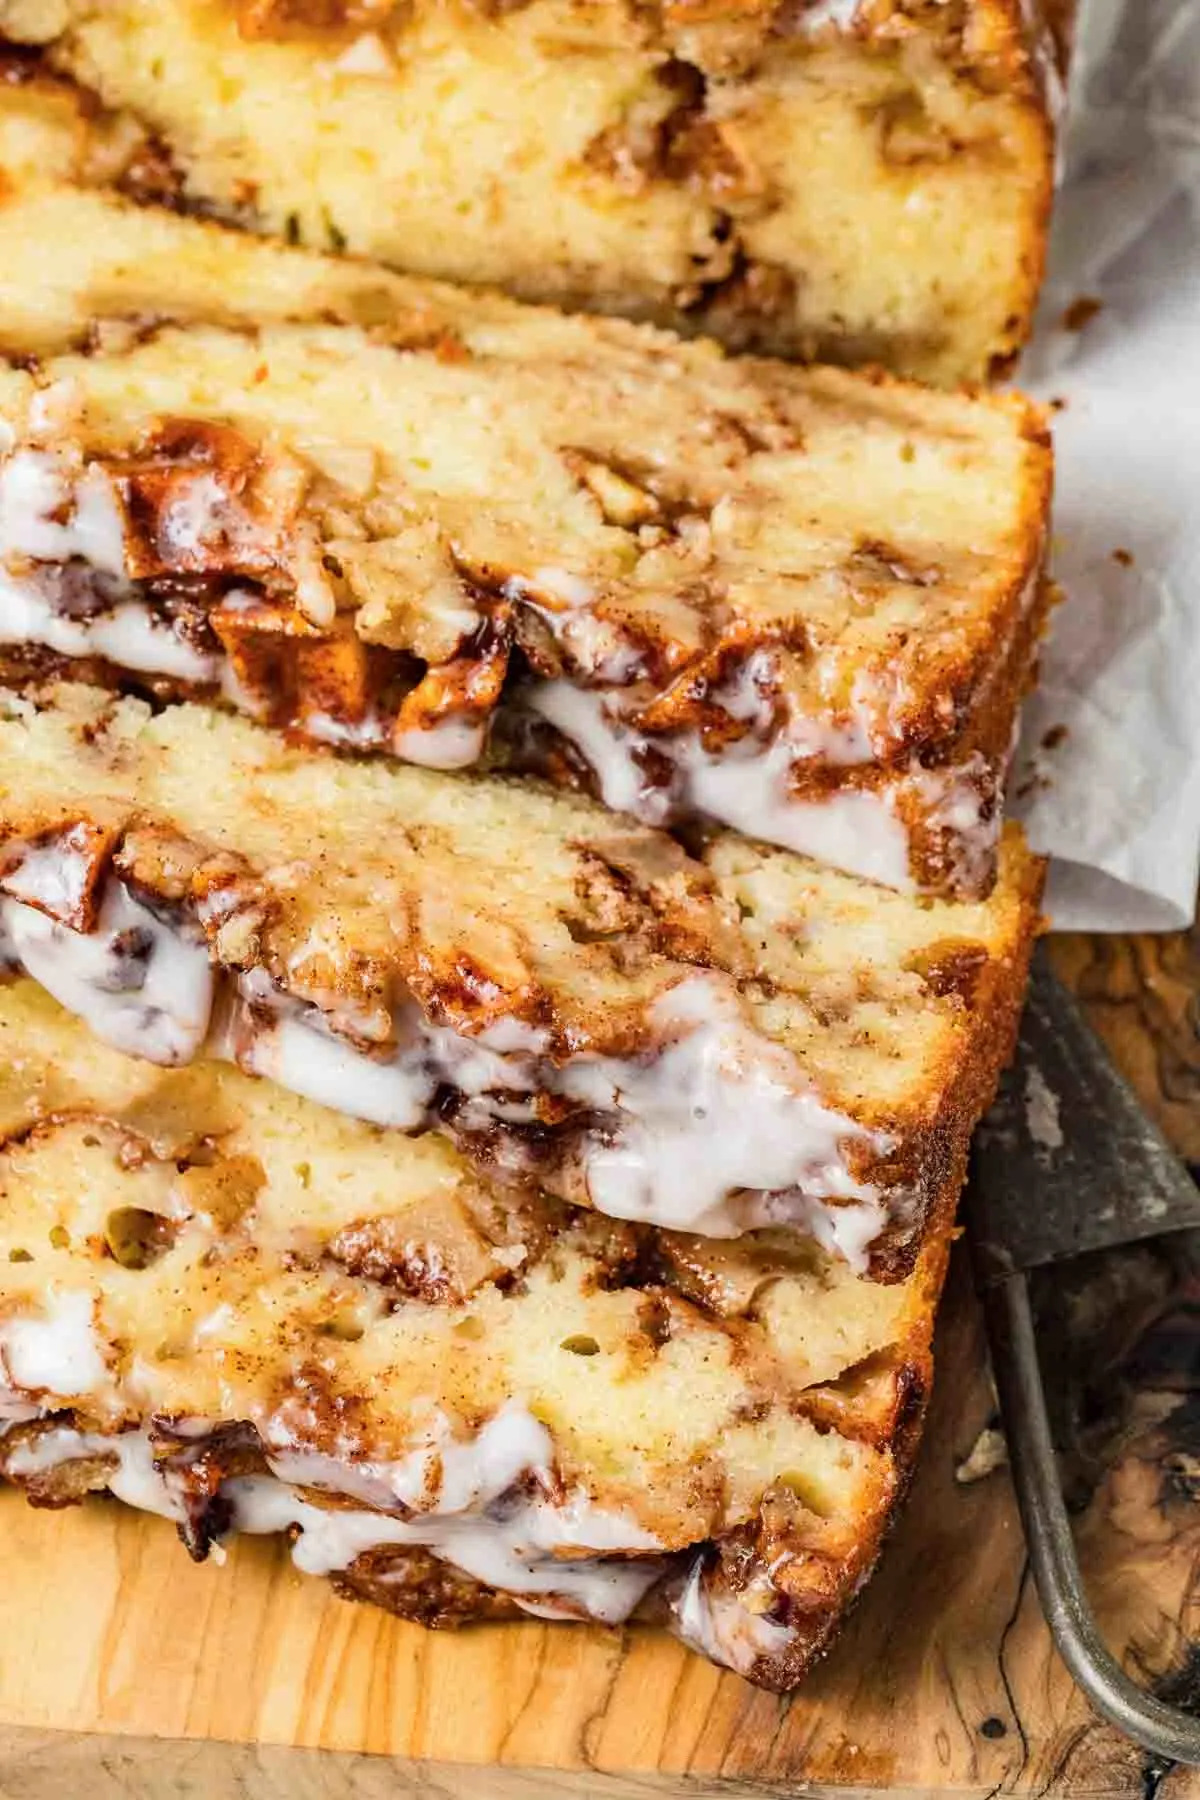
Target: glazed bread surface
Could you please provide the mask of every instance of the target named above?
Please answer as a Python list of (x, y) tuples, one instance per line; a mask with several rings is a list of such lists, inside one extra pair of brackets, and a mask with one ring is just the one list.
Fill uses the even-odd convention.
[[(521, 1616), (662, 1623), (717, 1662), (784, 1692), (822, 1650), (871, 1569), (910, 1472), (931, 1377), (930, 1337), (971, 1133), (1011, 1048), (1037, 921), (1042, 868), (1001, 814), (1000, 789), (1048, 598), (1041, 571), (1051, 467), (1043, 422), (1023, 400), (930, 393), (891, 377), (728, 357), (716, 343), (884, 362), (943, 382), (999, 368), (1022, 339), (1039, 274), (1052, 146), (1047, 43), (1009, 0), (728, 7), (355, 0), (0, 0), (0, 27), (24, 43), (0, 75), (0, 785), (0, 1475), (48, 1507), (104, 1492), (170, 1519), (196, 1559), (238, 1532), (287, 1534), (297, 1566), (427, 1626)], [(439, 275), (657, 323), (566, 316)]]
[(546, 0), (500, 6), (426, 0), (407, 5), (209, 0), (2, 0), (0, 27), (142, 130), (146, 144), (134, 166), (135, 191), (320, 249), (347, 250), (426, 275), (504, 286), (523, 296), (712, 332), (738, 347), (841, 361), (876, 361), (938, 383), (981, 378), (1010, 362), (1028, 329), (1044, 256), (1063, 42), (1040, 7), (1011, 0), (754, 0), (754, 4)]
[(382, 1134), (217, 1063), (166, 1071), (106, 1049), (27, 980), (0, 986), (0, 1470), (37, 1504), (59, 1506), (103, 1490), (172, 1519), (196, 1558), (235, 1531), (291, 1531), (298, 1566), (428, 1626), (507, 1616), (661, 1620), (707, 1654), (770, 1686), (789, 1687), (824, 1643), (870, 1567), (907, 1476), (930, 1378), (930, 1332), (946, 1244), (931, 1245), (910, 1280), (888, 1288), (853, 1276), (842, 1263), (768, 1232), (727, 1245), (605, 1221), (536, 1195), (489, 1190), (441, 1138)]
[[(282, 249), (101, 193), (43, 182), (17, 186), (0, 208), (0, 345), (41, 360), (0, 380), (0, 414), (13, 436), (0, 476), (0, 637), (101, 659), (159, 691), (202, 693), (307, 735), (446, 768), (491, 756), (594, 787), (611, 806), (657, 824), (706, 817), (893, 886), (981, 898), (994, 876), (1003, 784), (1020, 696), (1029, 679), (1047, 595), (1041, 577), (1052, 462), (1042, 418), (1022, 399), (949, 397), (883, 378), (736, 358), (641, 327), (558, 315)], [(81, 500), (111, 513), (102, 543), (70, 527)]]
[(1010, 826), (991, 899), (974, 905), (910, 899), (723, 834), (692, 858), (670, 837), (616, 818), (595, 803), (524, 779), (446, 775), (296, 746), (239, 718), (185, 703), (157, 710), (89, 687), (56, 685), (10, 696), (0, 727), (0, 880), (4, 952), (120, 1047), (165, 1064), (189, 1062), (206, 1045), (327, 1103), (401, 1130), (440, 1122), (483, 1163), (612, 1214), (726, 1237), (762, 1223), (790, 1225), (889, 1280), (909, 1269), (949, 1181), (962, 1173), (968, 1138), (1010, 1045), (1037, 919), (1040, 866)]

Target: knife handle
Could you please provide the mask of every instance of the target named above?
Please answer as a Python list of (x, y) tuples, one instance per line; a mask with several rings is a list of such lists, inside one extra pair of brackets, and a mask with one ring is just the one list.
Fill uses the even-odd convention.
[[(980, 1293), (1011, 1470), (1032, 1568), (1044, 1614), (1064, 1663), (1097, 1712), (1129, 1737), (1158, 1756), (1186, 1765), (1200, 1765), (1200, 1719), (1155, 1697), (1131, 1681), (1103, 1642), (1084, 1588), (1060, 1480), (1043, 1383), (1027, 1275), (1018, 1271), (980, 1281)], [(1177, 1240), (1188, 1238), (1189, 1261), (1200, 1264), (1200, 1237), (1182, 1232)]]

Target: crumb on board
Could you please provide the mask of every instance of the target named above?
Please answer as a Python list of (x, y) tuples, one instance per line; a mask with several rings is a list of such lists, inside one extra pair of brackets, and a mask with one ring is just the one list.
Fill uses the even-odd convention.
[(1041, 749), (1051, 751), (1057, 748), (1065, 741), (1069, 734), (1069, 728), (1064, 722), (1050, 726), (1044, 733), (1041, 739)]
[(960, 1485), (970, 1485), (1006, 1465), (1008, 1458), (1007, 1447), (1003, 1432), (990, 1424), (981, 1431), (969, 1454), (955, 1469), (955, 1481)]
[(1123, 567), (1128, 568), (1134, 566), (1134, 554), (1126, 548), (1119, 546), (1111, 551), (1111, 560)]
[(1048, 405), (1051, 412), (1060, 413), (1067, 410), (1068, 402), (1065, 397), (1056, 395), (1049, 398)]
[(1076, 332), (1082, 331), (1096, 316), (1103, 308), (1103, 302), (1094, 295), (1080, 295), (1066, 308), (1062, 316), (1062, 325), (1065, 330)]
[(1025, 1070), (1025, 1117), (1027, 1130), (1040, 1160), (1051, 1157), (1065, 1142), (1061, 1121), (1061, 1101), (1037, 1064), (1030, 1063)]

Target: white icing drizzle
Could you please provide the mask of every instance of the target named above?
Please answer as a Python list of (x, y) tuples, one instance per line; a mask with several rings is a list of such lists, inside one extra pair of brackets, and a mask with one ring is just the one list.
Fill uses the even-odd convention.
[(178, 1522), (183, 1518), (183, 1509), (156, 1469), (148, 1434), (136, 1430), (111, 1435), (81, 1432), (71, 1427), (54, 1427), (14, 1446), (5, 1459), (6, 1473), (17, 1480), (45, 1474), (66, 1463), (102, 1455), (114, 1459), (114, 1465), (106, 1478), (106, 1486), (117, 1499), (136, 1509), (155, 1513)]
[[(595, 772), (605, 804), (659, 826), (678, 813), (701, 812), (739, 831), (902, 891), (911, 889), (909, 832), (882, 792), (837, 788), (819, 799), (796, 797), (790, 784), (798, 749), (786, 734), (769, 742), (750, 736), (725, 747), (719, 756), (706, 752), (696, 730), (648, 738), (621, 721), (603, 694), (561, 680), (529, 685), (524, 703), (576, 745)], [(638, 758), (650, 749), (670, 763), (674, 780), (668, 789), (647, 782)]]
[(207, 543), (220, 538), (224, 530), (229, 501), (226, 489), (214, 475), (208, 472), (201, 472), (175, 485), (163, 513), (162, 530), (176, 550), (193, 555), (202, 551)]
[(42, 1410), (40, 1405), (0, 1383), (0, 1438), (16, 1425), (38, 1419)]
[[(749, 735), (713, 755), (695, 730), (647, 738), (622, 719), (623, 686), (637, 676), (641, 651), (621, 628), (595, 614), (599, 594), (589, 579), (550, 565), (509, 579), (505, 592), (539, 611), (576, 667), (608, 693), (564, 679), (529, 683), (525, 705), (574, 742), (596, 772), (606, 804), (658, 825), (682, 813), (702, 813), (748, 834), (902, 891), (911, 888), (911, 838), (889, 788), (831, 790), (819, 798), (797, 796), (792, 779), (795, 763), (815, 757), (843, 766), (869, 764), (873, 756), (869, 722), (880, 695), (855, 690), (848, 719), (826, 719), (795, 714), (777, 729), (774, 719), (775, 655), (768, 650), (755, 651), (714, 697), (732, 717), (750, 725)], [(54, 452), (24, 447), (0, 464), (0, 558), (62, 564), (81, 560), (116, 589), (97, 595), (103, 603), (79, 616), (56, 604), (53, 589), (22, 569), (0, 568), (0, 642), (40, 644), (66, 656), (96, 655), (136, 672), (160, 674), (202, 686), (218, 685), (229, 702), (254, 716), (263, 710), (259, 700), (244, 688), (224, 652), (200, 650), (154, 612), (125, 574), (122, 514), (110, 479), (96, 464), (83, 467)], [(477, 763), (486, 744), (486, 720), (454, 714), (433, 725), (390, 733), (375, 713), (349, 723), (319, 710), (301, 722), (308, 735), (347, 750), (387, 750), (408, 761), (445, 771)], [(978, 790), (966, 770), (929, 775), (922, 784), (960, 874), (982, 878), (993, 854), (998, 818), (982, 818)], [(229, 499), (212, 473), (200, 470), (171, 497), (163, 525), (180, 550), (194, 553), (221, 533)], [(254, 612), (256, 596), (235, 588), (222, 602), (223, 611)], [(669, 785), (646, 780), (642, 765), (652, 749), (656, 767), (671, 766)]]
[(752, 727), (761, 738), (776, 732), (786, 739), (796, 759), (818, 758), (838, 766), (867, 765), (876, 759), (871, 737), (873, 688), (859, 675), (852, 687), (847, 716), (804, 714), (789, 705), (784, 723), (777, 728), (776, 701), (779, 685), (779, 660), (776, 652), (761, 647), (744, 660), (724, 683), (713, 690), (712, 698), (727, 715)]
[[(449, 771), (472, 766), (482, 758), (487, 736), (487, 721), (464, 714), (450, 714), (427, 726), (392, 732), (374, 710), (355, 722), (347, 722), (320, 711), (305, 713), (302, 726), (306, 736), (349, 750), (387, 750), (401, 760), (433, 769)], [(242, 710), (252, 712), (259, 710), (231, 688), (226, 695)]]
[[(141, 672), (157, 672), (208, 683), (219, 676), (223, 658), (198, 653), (167, 624), (137, 615), (146, 611), (138, 586), (128, 576), (123, 506), (115, 482), (99, 463), (85, 463), (77, 449), (47, 450), (26, 445), (11, 452), (0, 465), (0, 559), (12, 581), (3, 605), (6, 640), (42, 643), (66, 655), (102, 654)], [(237, 517), (235, 498), (213, 470), (178, 471), (159, 521), (159, 531), (179, 558), (194, 558), (210, 547), (220, 551)], [(336, 601), (310, 521), (294, 530), (286, 559), (298, 609), (323, 629), (335, 622)], [(97, 576), (98, 598), (108, 601), (82, 621), (38, 600), (39, 589), (26, 574), (30, 562), (47, 570), (82, 564)]]
[[(201, 650), (155, 610), (151, 598), (127, 576), (122, 514), (111, 480), (97, 464), (84, 467), (54, 452), (25, 447), (0, 464), (0, 643), (40, 645), (68, 658), (99, 657), (137, 673), (163, 675), (195, 685), (219, 687), (226, 701), (255, 717), (264, 710), (260, 700), (243, 686), (228, 656), (221, 649)], [(374, 712), (350, 723), (318, 709), (302, 721), (306, 735), (341, 748), (390, 751), (405, 760), (437, 769), (458, 769), (477, 762), (485, 749), (486, 723), (472, 716), (452, 714), (430, 726), (394, 733)], [(210, 471), (201, 471), (175, 484), (160, 526), (178, 553), (195, 556), (224, 534), (230, 501), (222, 482)], [(73, 562), (85, 565), (97, 577), (92, 603), (83, 611), (57, 603), (55, 586)], [(310, 572), (305, 593), (297, 570), (296, 600), (320, 625), (333, 623), (332, 598)], [(234, 588), (221, 600), (220, 612), (251, 616), (261, 603), (252, 591)]]
[(118, 600), (104, 611), (76, 619), (57, 609), (35, 583), (0, 570), (0, 643), (35, 644), (69, 657), (97, 656), (134, 672), (160, 674), (198, 684), (211, 684), (220, 678), (222, 657), (200, 651), (137, 599)]
[(767, 1618), (731, 1594), (714, 1593), (705, 1579), (704, 1557), (696, 1557), (679, 1596), (671, 1602), (671, 1629), (684, 1642), (716, 1662), (749, 1676), (758, 1660), (783, 1655), (794, 1636), (790, 1627)]
[(637, 676), (642, 660), (642, 648), (618, 625), (597, 615), (593, 609), (601, 595), (586, 578), (557, 567), (542, 567), (527, 575), (512, 575), (504, 585), (504, 594), (534, 610), (544, 621), (561, 649), (587, 677), (620, 687)]
[[(322, 1012), (278, 993), (260, 969), (239, 978), (243, 1009), (225, 1029), (219, 1048), (242, 1066), (325, 1105), (381, 1125), (413, 1130), (428, 1122), (437, 1088), (448, 1083), (473, 1101), (472, 1125), (531, 1118), (527, 1096), (544, 1089), (601, 1115), (599, 1128), (582, 1132), (578, 1153), (589, 1197), (596, 1209), (613, 1216), (726, 1238), (768, 1223), (800, 1228), (861, 1272), (868, 1267), (870, 1246), (887, 1224), (888, 1210), (875, 1188), (850, 1176), (844, 1152), (849, 1141), (883, 1155), (892, 1143), (821, 1103), (786, 1051), (756, 1036), (721, 977), (697, 974), (669, 991), (651, 1013), (656, 1053), (642, 1062), (582, 1054), (562, 1067), (538, 1060), (542, 1035), (511, 1020), (472, 1041), (429, 1023), (414, 1005), (399, 1020), (400, 1049), (381, 1062), (333, 1034)], [(261, 1023), (264, 1008), (276, 1014), (270, 1025)]]
[[(223, 1492), (233, 1505), (233, 1530), (250, 1533), (277, 1532), (299, 1525), (301, 1533), (293, 1548), (294, 1563), (307, 1573), (324, 1574), (347, 1568), (363, 1552), (391, 1545), (427, 1549), (471, 1577), (512, 1596), (520, 1606), (527, 1595), (566, 1604), (575, 1614), (613, 1625), (626, 1619), (663, 1570), (657, 1558), (618, 1561), (606, 1558), (576, 1559), (554, 1554), (561, 1541), (555, 1519), (556, 1509), (546, 1504), (516, 1507), (508, 1518), (482, 1515), (428, 1515), (410, 1522), (382, 1514), (317, 1508), (279, 1482), (259, 1477), (242, 1477), (226, 1483)], [(632, 1529), (609, 1516), (613, 1536)]]
[[(651, 1023), (667, 1045), (648, 1062), (581, 1058), (561, 1072), (564, 1093), (621, 1119), (621, 1131), (612, 1144), (594, 1135), (582, 1151), (589, 1195), (597, 1209), (610, 1215), (718, 1237), (734, 1236), (759, 1224), (804, 1222), (859, 1269), (866, 1267), (866, 1248), (885, 1224), (885, 1211), (874, 1188), (853, 1180), (843, 1153), (848, 1139), (880, 1152), (889, 1144), (821, 1103), (783, 1049), (760, 1038), (746, 1025), (735, 999), (713, 976), (696, 974), (669, 991), (654, 1007)], [(834, 1198), (852, 1203), (850, 1207), (823, 1205)]]
[[(754, 1032), (727, 977), (712, 972), (692, 974), (662, 995), (650, 1013), (647, 1055), (632, 1060), (582, 1053), (559, 1065), (548, 1057), (546, 1033), (518, 1021), (502, 1021), (473, 1039), (431, 1024), (413, 1000), (395, 1015), (395, 1049), (372, 1056), (338, 1030), (354, 1032), (355, 1019), (287, 995), (259, 968), (223, 979), (221, 1016), (209, 1034), (216, 978), (204, 945), (137, 902), (120, 881), (109, 879), (94, 933), (75, 932), (15, 898), (0, 899), (0, 956), (7, 955), (114, 1047), (159, 1063), (184, 1063), (204, 1049), (327, 1107), (387, 1127), (411, 1131), (432, 1125), (439, 1088), (450, 1087), (463, 1097), (467, 1129), (528, 1121), (539, 1092), (570, 1100), (579, 1114), (572, 1141), (590, 1201), (612, 1216), (725, 1238), (767, 1223), (804, 1229), (860, 1271), (868, 1266), (870, 1247), (899, 1201), (851, 1175), (847, 1151), (887, 1154), (891, 1139), (824, 1105), (789, 1051)], [(52, 873), (38, 865), (37, 880), (54, 882)]]
[(796, 25), (801, 34), (815, 32), (830, 25), (840, 31), (849, 30), (854, 24), (864, 0), (810, 0), (809, 4), (799, 13)]
[[(524, 704), (574, 743), (595, 770), (606, 804), (659, 825), (687, 812), (706, 815), (745, 833), (901, 891), (911, 890), (912, 842), (891, 781), (865, 789), (838, 787), (818, 797), (795, 792), (794, 767), (814, 757), (843, 768), (874, 762), (872, 732), (905, 698), (880, 675), (856, 680), (846, 716), (775, 715), (776, 652), (756, 650), (713, 697), (733, 718), (751, 726), (748, 735), (712, 754), (695, 730), (645, 736), (621, 717), (628, 686), (641, 672), (641, 648), (621, 626), (597, 615), (601, 592), (588, 577), (552, 564), (509, 577), (504, 592), (539, 613), (590, 686), (565, 678), (528, 684)], [(155, 611), (126, 573), (121, 504), (111, 479), (100, 466), (66, 453), (25, 445), (0, 464), (0, 564), (0, 642), (40, 644), (68, 657), (98, 656), (131, 670), (219, 688), (228, 701), (253, 716), (265, 710), (221, 650), (200, 650)], [(913, 762), (896, 773), (929, 807), (926, 823), (945, 838), (948, 862), (964, 886), (983, 883), (994, 855), (1000, 812), (985, 816), (975, 758), (959, 768), (925, 773)], [(317, 740), (350, 750), (384, 750), (430, 768), (452, 770), (476, 764), (486, 746), (486, 721), (460, 713), (427, 727), (394, 731), (374, 713), (349, 723), (320, 710), (296, 723)], [(175, 487), (162, 526), (179, 551), (194, 553), (224, 534), (231, 498), (213, 472), (201, 469)], [(297, 604), (319, 623), (330, 624), (335, 600), (311, 555), (294, 562)], [(73, 563), (84, 563), (98, 578), (97, 604), (82, 612), (58, 604), (46, 568), (61, 573)], [(821, 0), (802, 16), (801, 29), (850, 24), (854, 0)], [(236, 588), (222, 600), (222, 611), (254, 612), (256, 596)], [(666, 785), (644, 774), (647, 752), (672, 775)]]
[(910, 871), (911, 845), (908, 829), (891, 804), (889, 791), (847, 788), (830, 791), (820, 799), (799, 798), (790, 791), (791, 753), (786, 741), (781, 741), (742, 758), (733, 753), (716, 760), (699, 754), (690, 782), (695, 809), (749, 836), (807, 855), (815, 860), (899, 891), (910, 891), (914, 885)]
[(538, 1067), (533, 1058), (546, 1048), (545, 1034), (516, 1020), (503, 1020), (471, 1039), (430, 1023), (413, 1001), (395, 1015), (396, 1049), (388, 1057), (369, 1056), (339, 1034), (339, 1027), (353, 1034), (355, 1020), (294, 999), (279, 990), (261, 968), (239, 975), (236, 994), (223, 1024), (218, 1051), (250, 1072), (265, 1076), (320, 1103), (380, 1125), (413, 1130), (425, 1121), (439, 1084), (450, 1083), (465, 1095), (530, 1093), (553, 1072)]
[[(56, 452), (25, 447), (14, 452), (0, 467), (0, 563), (0, 642), (37, 644), (69, 657), (99, 656), (136, 672), (162, 674), (201, 685), (219, 679), (221, 657), (200, 651), (148, 608), (127, 575), (122, 511), (110, 477), (97, 465), (84, 466)], [(226, 496), (213, 475), (202, 472), (185, 484), (165, 515), (164, 524), (181, 548), (194, 550), (216, 528)], [(99, 578), (96, 608), (78, 617), (54, 602), (52, 589), (24, 566), (31, 562), (57, 574), (72, 561), (84, 564)]]
[(5, 880), (6, 889), (13, 898), (41, 908), (55, 916), (70, 915), (82, 904), (86, 891), (88, 864), (86, 857), (74, 855), (60, 841), (52, 841), (25, 851), (16, 867), (10, 871)]
[[(343, 748), (357, 750), (371, 750), (384, 748), (388, 742), (382, 722), (373, 711), (357, 721), (351, 722), (338, 719), (324, 712), (318, 711), (306, 714), (304, 721), (304, 731), (309, 737)], [(255, 714), (259, 709), (248, 696), (239, 696), (235, 687), (226, 688), (226, 695), (242, 710)]]
[(941, 836), (946, 845), (951, 872), (956, 883), (966, 891), (978, 891), (994, 864), (1003, 824), (1003, 810), (997, 799), (988, 809), (983, 796), (988, 792), (988, 764), (982, 754), (976, 753), (960, 765), (914, 772), (913, 783), (924, 807), (928, 828)]
[[(114, 879), (105, 884), (96, 927), (90, 934), (75, 931), (18, 899), (0, 896), (0, 957), (17, 964), (67, 1009), (83, 1019), (97, 1036), (121, 1051), (167, 1066), (190, 1062), (206, 1040), (214, 993), (214, 976), (204, 942), (189, 938), (179, 926), (167, 924), (132, 896), (125, 884)], [(48, 851), (40, 848), (36, 865), (38, 883), (50, 882)]]
[[(911, 834), (896, 805), (899, 782), (907, 785), (920, 801), (924, 831), (943, 841), (952, 878), (963, 891), (979, 891), (993, 866), (1002, 823), (1002, 809), (989, 800), (988, 762), (979, 751), (950, 767), (927, 770), (914, 759), (898, 767), (895, 780), (869, 788), (835, 787), (817, 798), (794, 792), (793, 775), (798, 760), (816, 755), (841, 765), (860, 765), (871, 758), (869, 734), (857, 718), (838, 724), (794, 717), (772, 741), (752, 734), (711, 755), (695, 730), (647, 737), (620, 719), (616, 697), (560, 679), (526, 686), (522, 703), (568, 738), (595, 771), (605, 805), (659, 827), (684, 814), (703, 814), (743, 833), (901, 892), (913, 890)], [(749, 664), (739, 687), (723, 689), (720, 700), (734, 718), (755, 719)], [(672, 779), (667, 785), (647, 780), (641, 759), (652, 750), (658, 763), (668, 762)]]
[(568, 609), (584, 609), (594, 604), (598, 596), (596, 590), (588, 579), (570, 571), (557, 567), (541, 567), (534, 570), (528, 578), (514, 577), (512, 581), (524, 591), (546, 596)]
[(47, 1294), (41, 1315), (11, 1314), (0, 1321), (0, 1355), (10, 1388), (37, 1394), (47, 1393), (67, 1399), (86, 1394), (96, 1395), (107, 1389), (109, 1378), (107, 1362), (94, 1324), (92, 1296), (83, 1290)]
[(584, 689), (564, 679), (531, 684), (523, 692), (528, 710), (550, 723), (579, 750), (597, 777), (603, 803), (614, 811), (629, 813), (654, 826), (664, 825), (678, 807), (677, 788), (649, 783), (634, 754), (648, 746), (649, 740), (634, 733), (613, 717), (603, 693)]
[[(515, 1401), (496, 1414), (474, 1439), (456, 1440), (442, 1416), (433, 1430), (447, 1474), (435, 1489), (429, 1483), (429, 1447), (418, 1447), (402, 1464), (361, 1466), (305, 1452), (271, 1457), (272, 1475), (228, 1478), (219, 1491), (230, 1508), (232, 1533), (265, 1534), (299, 1531), (291, 1553), (301, 1571), (323, 1575), (346, 1570), (364, 1553), (389, 1546), (427, 1549), (454, 1567), (540, 1613), (616, 1624), (626, 1619), (663, 1571), (662, 1544), (629, 1516), (596, 1507), (580, 1493), (552, 1503), (539, 1488), (530, 1494), (514, 1491), (517, 1482), (548, 1467), (553, 1449), (548, 1431)], [(133, 1506), (181, 1522), (185, 1509), (169, 1464), (156, 1464), (148, 1434), (140, 1429), (109, 1435), (56, 1427), (12, 1447), (5, 1459), (6, 1472), (16, 1480), (42, 1475), (67, 1462), (100, 1455), (115, 1459), (106, 1483), (116, 1497)], [(298, 1486), (317, 1487), (395, 1507), (403, 1501), (396, 1488), (410, 1489), (419, 1468), (424, 1486), (415, 1492), (427, 1505), (404, 1518), (385, 1511), (319, 1507), (296, 1490)]]
[(325, 66), (330, 74), (382, 78), (392, 77), (396, 71), (395, 60), (382, 38), (376, 32), (365, 32), (356, 37), (338, 56)]
[(429, 727), (409, 729), (394, 735), (391, 744), (392, 752), (403, 760), (434, 769), (453, 770), (470, 766), (480, 760), (486, 740), (486, 723), (469, 717), (452, 715)]
[(14, 452), (0, 468), (0, 558), (23, 557), (46, 562), (63, 562), (77, 557), (104, 574), (121, 578), (125, 572), (124, 522), (110, 481), (100, 468), (93, 466), (81, 470), (53, 452), (22, 448)]
[(403, 1051), (385, 1060), (372, 1058), (329, 1029), (318, 1008), (296, 1008), (275, 990), (269, 990), (257, 1004), (270, 1007), (275, 1015), (267, 1024), (258, 1023), (250, 1009), (250, 995), (262, 987), (260, 970), (239, 978), (240, 990), (216, 1048), (247, 1072), (264, 1077), (319, 1104), (379, 1126), (412, 1131), (424, 1124), (437, 1084), (420, 1056)]

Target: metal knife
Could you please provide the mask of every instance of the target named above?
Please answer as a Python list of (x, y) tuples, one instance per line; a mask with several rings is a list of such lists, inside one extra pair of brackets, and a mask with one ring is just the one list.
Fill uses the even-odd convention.
[(1200, 1190), (1152, 1122), (1039, 952), (1034, 968), (1015, 1061), (1003, 1079), (995, 1104), (976, 1134), (965, 1206), (975, 1277), (980, 1292), (1012, 1473), (1034, 1575), (1044, 1612), (1066, 1666), (1099, 1713), (1150, 1751), (1177, 1762), (1200, 1765), (1200, 1719), (1151, 1695), (1129, 1680), (1099, 1635), (1081, 1578), (1060, 1481), (1038, 1352), (1028, 1273), (1091, 1252), (1171, 1234), (1174, 1257), (1200, 1277)]

